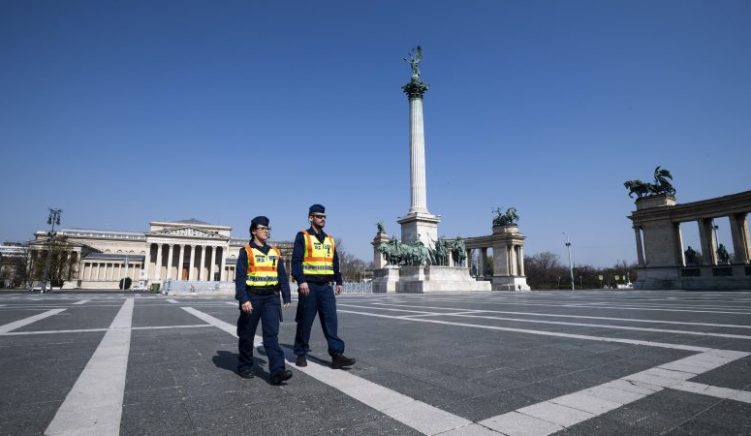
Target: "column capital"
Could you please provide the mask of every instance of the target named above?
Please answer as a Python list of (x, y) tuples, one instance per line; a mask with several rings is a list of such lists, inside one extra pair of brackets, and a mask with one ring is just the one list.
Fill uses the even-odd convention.
[(422, 99), (424, 94), (429, 88), (429, 86), (418, 78), (418, 79), (413, 78), (410, 82), (402, 87), (403, 92), (407, 95), (410, 100), (415, 98)]

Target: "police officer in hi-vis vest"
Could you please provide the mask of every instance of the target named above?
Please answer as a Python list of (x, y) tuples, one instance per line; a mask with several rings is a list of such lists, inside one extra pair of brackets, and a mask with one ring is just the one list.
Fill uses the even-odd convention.
[(280, 290), (284, 301), (283, 306), (286, 310), (290, 303), (290, 290), (287, 276), (279, 249), (266, 244), (270, 234), (269, 219), (263, 215), (252, 219), (250, 227), (251, 239), (239, 253), (236, 270), (236, 293), (235, 298), (239, 301), (241, 313), (237, 323), (237, 332), (239, 339), (239, 355), (238, 374), (244, 378), (252, 378), (254, 338), (260, 318), (263, 334), (263, 342), (269, 365), (270, 383), (277, 385), (291, 378), (293, 373), (285, 368), (284, 354), (278, 343), (278, 336), (281, 311)]
[(325, 208), (319, 204), (314, 204), (309, 209), (310, 228), (299, 232), (296, 237), (292, 257), (292, 274), (298, 285), (299, 300), (296, 316), (297, 325), (294, 348), (294, 352), (297, 357), (295, 362), (296, 366), (307, 366), (306, 356), (309, 351), (309, 341), (312, 324), (318, 313), (323, 332), (328, 344), (328, 352), (332, 358), (332, 368), (337, 369), (353, 365), (356, 360), (343, 355), (345, 344), (337, 335), (337, 318), (335, 298), (331, 282), (336, 282), (336, 296), (342, 292), (342, 278), (339, 269), (339, 260), (335, 247), (334, 238), (323, 231), (326, 221)]

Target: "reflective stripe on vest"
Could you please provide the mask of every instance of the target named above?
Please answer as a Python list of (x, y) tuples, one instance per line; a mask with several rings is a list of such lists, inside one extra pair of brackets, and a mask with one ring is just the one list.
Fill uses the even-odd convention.
[(303, 274), (308, 275), (334, 275), (334, 267), (333, 263), (335, 250), (335, 244), (334, 239), (331, 235), (327, 235), (322, 243), (317, 238), (310, 234), (306, 229), (302, 231), (304, 237), (305, 247), (305, 252), (303, 260)]
[(246, 244), (245, 249), (248, 261), (246, 276), (246, 285), (256, 287), (265, 287), (278, 285), (277, 263), (281, 261), (281, 254), (277, 247), (270, 248), (267, 255), (261, 251)]

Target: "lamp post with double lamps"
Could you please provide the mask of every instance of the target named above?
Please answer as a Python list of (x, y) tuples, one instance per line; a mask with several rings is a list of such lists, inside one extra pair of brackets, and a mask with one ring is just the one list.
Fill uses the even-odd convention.
[(573, 270), (573, 266), (571, 252), (571, 243), (568, 236), (565, 231), (563, 233), (566, 237), (565, 247), (566, 245), (568, 252), (569, 263), (570, 269), (570, 275), (571, 291), (575, 290), (575, 282)]
[(54, 209), (50, 208), (47, 223), (51, 226), (51, 230), (48, 233), (48, 251), (45, 263), (45, 268), (44, 268), (42, 285), (41, 289), (41, 293), (45, 292), (47, 287), (49, 270), (50, 267), (52, 247), (53, 238), (55, 237), (55, 225), (60, 225), (60, 220), (62, 209)]

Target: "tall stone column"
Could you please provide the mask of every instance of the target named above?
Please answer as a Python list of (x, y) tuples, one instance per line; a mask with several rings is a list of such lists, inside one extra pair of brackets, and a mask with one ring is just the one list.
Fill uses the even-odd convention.
[[(221, 258), (220, 265), (221, 263), (220, 272), (220, 282), (225, 273), (226, 263), (226, 249), (223, 247), (221, 247)], [(231, 281), (228, 276), (226, 279), (227, 281)]]
[(478, 277), (485, 277), (488, 269), (487, 266), (488, 266), (487, 247), (482, 247), (480, 251), (478, 259)]
[(635, 235), (636, 239), (637, 255), (638, 266), (643, 267), (645, 266), (644, 252), (642, 244), (641, 228), (637, 226), (634, 226)]
[(214, 281), (214, 273), (215, 265), (217, 260), (216, 257), (217, 247), (215, 246), (211, 246), (211, 253), (212, 251), (209, 273), (209, 281)]
[(705, 265), (717, 265), (716, 250), (712, 227), (712, 218), (708, 219), (702, 219), (698, 221), (700, 242), (702, 251), (702, 263)]
[(166, 279), (169, 280), (172, 278), (171, 274), (173, 259), (173, 253), (175, 244), (169, 244), (168, 257), (166, 275)]
[(203, 271), (205, 266), (206, 256), (206, 252), (207, 246), (202, 244), (201, 249), (201, 261), (200, 265), (198, 269), (198, 279), (199, 281), (203, 280)]
[(156, 266), (155, 268), (156, 270), (155, 280), (161, 280), (162, 266), (162, 243), (158, 243), (157, 245)]
[(422, 82), (418, 73), (413, 73), (411, 81), (401, 88), (409, 98), (410, 110), (410, 206), (407, 215), (398, 220), (401, 226), (402, 242), (413, 242), (420, 239), (425, 245), (432, 247), (439, 236), (437, 229), (440, 219), (436, 216), (431, 214), (427, 207), (424, 127), (423, 114), (423, 95), (428, 89), (428, 85)]
[(747, 213), (730, 215), (729, 217), (731, 234), (732, 239), (735, 263), (744, 264), (748, 264), (750, 255), (749, 250), (749, 233), (748, 224), (746, 220)]
[(182, 244), (180, 245), (179, 246), (180, 251), (179, 253), (176, 277), (176, 280), (183, 280), (182, 272), (183, 268), (184, 258), (184, 253), (186, 245)]
[(147, 248), (145, 254), (145, 258), (144, 263), (142, 280), (146, 281), (150, 280), (149, 274), (150, 270), (151, 254), (151, 243), (147, 243)]
[(195, 262), (195, 251), (197, 246), (195, 245), (190, 245), (191, 249), (190, 262), (188, 270), (188, 276), (189, 274), (188, 280), (193, 280), (194, 276), (193, 273), (193, 269)]
[(518, 248), (518, 275), (521, 276), (525, 276), (524, 261), (523, 245), (519, 245)]

